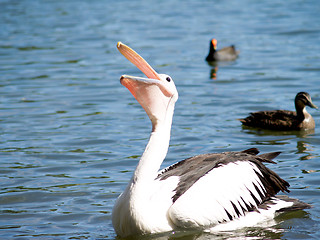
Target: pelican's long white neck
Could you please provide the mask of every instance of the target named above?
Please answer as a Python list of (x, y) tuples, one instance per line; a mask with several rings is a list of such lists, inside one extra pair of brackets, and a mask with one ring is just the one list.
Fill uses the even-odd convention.
[(167, 154), (169, 146), (171, 130), (172, 121), (174, 110), (174, 102), (169, 104), (165, 115), (163, 120), (152, 120), (152, 131), (147, 145), (144, 152), (141, 157), (139, 162), (133, 175), (132, 182), (133, 184), (146, 183), (152, 181), (156, 178), (161, 165)]
[[(161, 164), (165, 158), (168, 150), (170, 138), (171, 127), (175, 103), (178, 98), (178, 93), (171, 77), (165, 74), (158, 74), (142, 57), (129, 47), (119, 42), (116, 46), (122, 54), (145, 74), (147, 78), (122, 75), (120, 79), (121, 84), (127, 88), (144, 109), (152, 122), (152, 131), (147, 145), (128, 185), (124, 192), (120, 195), (113, 209), (112, 220), (113, 224), (118, 235), (127, 236), (134, 234), (146, 233), (162, 231), (168, 231), (172, 229), (170, 225), (167, 221), (166, 210), (167, 206), (158, 211), (154, 211), (159, 205), (157, 201), (152, 200), (154, 192), (158, 189), (159, 181), (155, 181)], [(170, 197), (168, 204), (171, 204)]]

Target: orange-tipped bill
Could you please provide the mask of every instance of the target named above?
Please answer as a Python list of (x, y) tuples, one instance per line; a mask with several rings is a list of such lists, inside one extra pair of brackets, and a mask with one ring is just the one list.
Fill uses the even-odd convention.
[(117, 45), (117, 47), (121, 54), (124, 56), (132, 63), (144, 73), (147, 77), (152, 79), (156, 79), (160, 80), (160, 78), (158, 74), (142, 57), (136, 52), (128, 46), (120, 42), (118, 42)]
[(215, 50), (217, 47), (217, 40), (216, 39), (212, 39), (212, 44)]

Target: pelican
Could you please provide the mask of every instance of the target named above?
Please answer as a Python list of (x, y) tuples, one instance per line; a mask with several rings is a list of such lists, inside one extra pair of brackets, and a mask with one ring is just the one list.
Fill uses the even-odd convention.
[(238, 152), (211, 153), (195, 156), (176, 163), (160, 171), (160, 167), (166, 156), (168, 151), (172, 121), (175, 104), (178, 98), (178, 93), (172, 78), (165, 74), (159, 74), (137, 53), (125, 44), (118, 42), (117, 47), (122, 54), (145, 74), (147, 78), (125, 75), (121, 76), (120, 81), (132, 94), (148, 115), (152, 124), (152, 129), (148, 143), (126, 188), (116, 201), (112, 213), (112, 221), (116, 234), (121, 237), (125, 237), (174, 231), (179, 230), (213, 231), (230, 230), (250, 226), (274, 217), (276, 213), (293, 208), (305, 208), (309, 206), (298, 201), (284, 196), (280, 197), (275, 196), (279, 191), (288, 192), (289, 184), (274, 172), (266, 167), (262, 162), (275, 163), (271, 160), (277, 156), (279, 152), (266, 153), (258, 155), (259, 151), (253, 148)]

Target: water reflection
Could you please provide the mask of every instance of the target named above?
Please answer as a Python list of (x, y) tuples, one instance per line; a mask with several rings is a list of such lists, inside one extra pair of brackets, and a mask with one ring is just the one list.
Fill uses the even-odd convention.
[[(213, 234), (211, 233), (198, 232), (182, 231), (178, 231), (174, 232), (151, 235), (142, 236), (129, 238), (131, 240), (206, 240), (213, 239), (217, 240), (224, 239), (248, 239), (246, 240), (253, 239), (281, 239), (284, 234), (284, 229), (277, 228), (276, 225), (272, 227), (264, 227), (248, 228), (237, 231), (223, 232)], [(119, 240), (122, 238), (116, 238)]]
[(304, 154), (298, 159), (303, 160), (307, 160), (315, 157), (311, 152), (313, 150), (308, 141), (308, 136), (312, 135), (316, 132), (314, 129), (309, 130), (295, 131), (277, 131), (257, 129), (253, 129), (249, 127), (242, 126), (243, 132), (253, 135), (258, 136), (258, 141), (255, 137), (252, 144), (263, 145), (282, 145), (289, 144), (293, 140), (297, 140), (296, 147), (297, 149), (296, 154)]
[(312, 150), (313, 152), (313, 150), (309, 143), (305, 141), (304, 141), (300, 140), (302, 141), (297, 141), (297, 150), (296, 154), (307, 154), (305, 155), (300, 157), (299, 159), (302, 160), (308, 160), (315, 157), (311, 152)]
[[(194, 231), (176, 231), (170, 232), (151, 235), (139, 236), (128, 238), (131, 240), (196, 240), (206, 240), (213, 239), (217, 240), (224, 239), (244, 239), (248, 240), (253, 239), (279, 239), (286, 238), (286, 235), (291, 233), (294, 223), (286, 220), (293, 219), (302, 219), (306, 220), (311, 221), (309, 213), (303, 210), (298, 211), (290, 212), (280, 214), (275, 218), (262, 223), (255, 227), (246, 228), (233, 231), (229, 231), (213, 233), (209, 233)], [(115, 238), (119, 240), (122, 238)]]
[(211, 79), (216, 80), (217, 78), (218, 66), (215, 66), (215, 67), (211, 69), (210, 76)]
[(242, 126), (243, 133), (244, 132), (248, 134), (252, 134), (258, 136), (294, 136), (298, 138), (304, 138), (315, 133), (315, 131), (316, 130), (312, 129), (297, 131), (277, 131), (264, 129), (248, 127), (243, 125)]
[(233, 65), (235, 61), (228, 61), (230, 62), (226, 61), (220, 62), (215, 61), (213, 62), (207, 62), (207, 64), (211, 67), (210, 70), (210, 76), (209, 74), (210, 79), (216, 80), (217, 78), (219, 68), (221, 68), (228, 67)]

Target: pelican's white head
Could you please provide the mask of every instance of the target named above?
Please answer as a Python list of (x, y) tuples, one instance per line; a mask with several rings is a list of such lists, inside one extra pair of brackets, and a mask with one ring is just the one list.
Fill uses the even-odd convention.
[(120, 52), (131, 62), (143, 72), (148, 78), (122, 75), (120, 79), (121, 84), (128, 88), (128, 89), (144, 109), (149, 117), (153, 125), (153, 131), (155, 131), (159, 123), (166, 123), (168, 120), (171, 125), (174, 106), (178, 98), (178, 92), (172, 79), (169, 75), (163, 74), (159, 74), (137, 53), (131, 48), (120, 42), (118, 42), (117, 47)]

